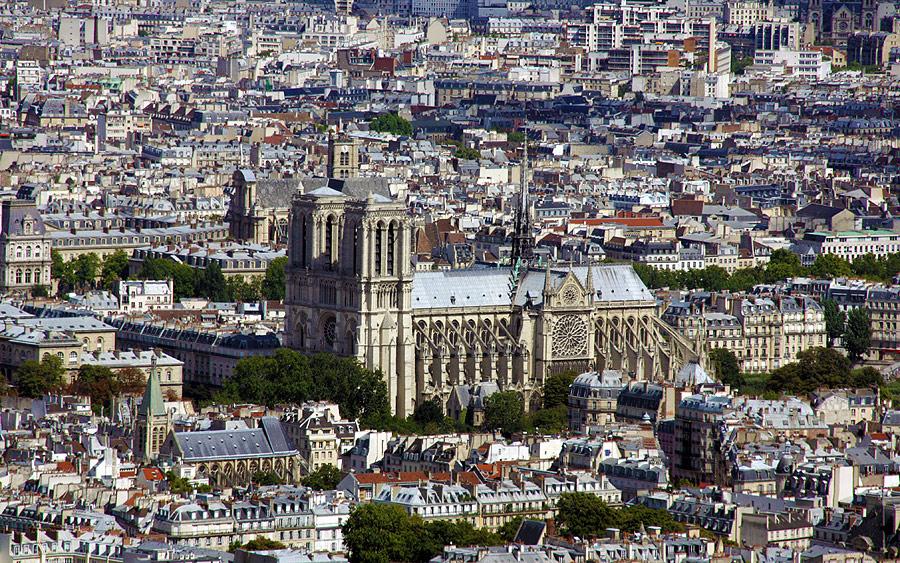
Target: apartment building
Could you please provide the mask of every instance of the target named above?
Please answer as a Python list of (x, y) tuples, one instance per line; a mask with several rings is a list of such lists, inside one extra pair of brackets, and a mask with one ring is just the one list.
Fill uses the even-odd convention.
[(293, 442), (305, 463), (304, 469), (311, 473), (326, 465), (339, 468), (341, 464), (341, 456), (353, 446), (356, 435), (359, 431), (358, 422), (341, 419), (338, 405), (331, 403), (311, 403), (287, 411), (281, 418), (282, 427), (287, 435)]
[(662, 318), (691, 340), (701, 339), (707, 342), (710, 350), (722, 348), (733, 352), (740, 362), (741, 370), (747, 372), (768, 372), (795, 361), (798, 353), (813, 347), (826, 346), (824, 313), (820, 305), (809, 297), (746, 297), (718, 294), (709, 296), (699, 294), (684, 300), (672, 301)]
[(852, 262), (857, 258), (870, 253), (880, 258), (900, 251), (900, 232), (884, 230), (853, 230), (849, 231), (825, 232), (807, 232), (803, 240), (798, 243), (801, 259), (810, 264), (819, 254), (833, 254)]

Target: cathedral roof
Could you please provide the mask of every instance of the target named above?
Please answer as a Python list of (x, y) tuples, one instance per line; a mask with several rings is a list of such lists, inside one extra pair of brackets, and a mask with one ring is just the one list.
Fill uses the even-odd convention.
[[(511, 305), (510, 292), (511, 268), (486, 268), (461, 270), (416, 272), (413, 279), (412, 308), (417, 309), (467, 307), (495, 307)], [(596, 292), (595, 301), (651, 301), (655, 299), (629, 264), (615, 264), (590, 267)], [(523, 305), (530, 299), (534, 306), (542, 303), (546, 271), (534, 269), (524, 273), (519, 283), (514, 299), (515, 305)], [(568, 268), (550, 271), (552, 288), (558, 288), (567, 276)], [(585, 287), (589, 267), (574, 267), (571, 271)]]
[[(597, 294), (593, 297), (595, 302), (614, 301), (654, 301), (655, 297), (640, 279), (630, 264), (608, 264), (589, 268), (585, 266), (573, 267), (571, 271), (584, 288), (586, 284), (588, 271), (592, 272), (592, 281)], [(519, 284), (515, 299), (516, 305), (524, 305), (530, 295), (533, 304), (538, 305), (542, 303), (543, 295), (543, 289), (546, 279), (546, 272), (534, 269), (527, 272)], [(560, 288), (568, 273), (568, 269), (550, 270), (551, 285), (553, 289)]]

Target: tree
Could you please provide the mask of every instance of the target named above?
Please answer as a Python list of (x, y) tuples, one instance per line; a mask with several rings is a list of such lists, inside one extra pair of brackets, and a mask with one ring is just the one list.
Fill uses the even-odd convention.
[(387, 113), (378, 116), (370, 121), (370, 129), (377, 132), (390, 133), (397, 135), (408, 136), (412, 136), (412, 127), (410, 122), (395, 113)]
[(122, 369), (117, 373), (117, 377), (121, 393), (128, 395), (140, 394), (144, 391), (146, 384), (146, 378), (142, 370), (133, 366), (129, 366)]
[(93, 285), (99, 275), (101, 262), (99, 257), (94, 252), (80, 255), (73, 261), (73, 266), (76, 283), (83, 287), (87, 287)]
[(255, 539), (251, 540), (239, 548), (249, 551), (257, 551), (278, 550), (285, 549), (286, 545), (280, 542), (261, 536), (257, 536)]
[(739, 363), (737, 358), (734, 353), (729, 350), (722, 348), (718, 348), (711, 351), (709, 355), (712, 366), (719, 380), (733, 387), (738, 387), (741, 383), (741, 376)]
[(229, 297), (225, 278), (220, 266), (216, 262), (211, 262), (196, 276), (195, 287), (195, 295), (208, 297), (211, 301), (220, 302), (227, 301)]
[(839, 256), (832, 254), (822, 254), (817, 256), (814, 262), (809, 268), (810, 274), (818, 278), (829, 278), (846, 277), (852, 275), (852, 271), (848, 262)]
[(223, 403), (247, 401), (273, 406), (280, 403), (302, 403), (310, 400), (319, 401), (332, 401), (338, 404), (342, 415), (350, 419), (362, 418), (364, 424), (382, 417), (390, 417), (390, 408), (383, 376), (380, 372), (367, 370), (355, 359), (326, 354), (305, 355), (289, 349), (279, 349), (271, 356), (264, 357), (258, 356), (241, 359), (237, 364), (231, 377), (225, 381), (222, 391), (216, 394), (215, 401)]
[(454, 155), (457, 159), (462, 160), (480, 160), (481, 154), (478, 150), (468, 147), (463, 146), (456, 149)]
[(767, 269), (773, 266), (779, 265), (783, 267), (787, 277), (792, 277), (802, 274), (803, 268), (799, 256), (795, 253), (787, 249), (776, 249), (771, 254)]
[(545, 409), (567, 405), (568, 401), (569, 390), (576, 376), (575, 372), (563, 372), (565, 373), (553, 374), (547, 377), (544, 383), (542, 392), (543, 406)]
[(847, 320), (844, 338), (844, 343), (851, 360), (854, 362), (859, 361), (867, 353), (871, 343), (871, 333), (870, 318), (868, 312), (862, 308), (857, 308), (850, 311), (847, 316)]
[(318, 491), (335, 490), (343, 477), (339, 469), (331, 464), (326, 464), (321, 466), (302, 479), (302, 485)]
[(84, 364), (80, 367), (76, 378), (72, 385), (72, 392), (81, 396), (89, 396), (94, 413), (100, 413), (102, 408), (110, 409), (114, 398), (119, 395), (120, 391), (119, 381), (115, 373), (109, 367)]
[(171, 493), (181, 495), (187, 495), (193, 492), (193, 487), (187, 478), (177, 476), (174, 472), (170, 470), (165, 473), (166, 480), (168, 484)]
[(517, 516), (506, 522), (498, 529), (498, 533), (503, 541), (511, 543), (514, 540), (523, 520), (523, 517)]
[(48, 289), (45, 285), (39, 284), (32, 287), (30, 293), (33, 298), (44, 298), (49, 297), (49, 293)]
[(492, 431), (499, 430), (507, 435), (520, 431), (523, 426), (524, 409), (522, 399), (516, 391), (501, 391), (488, 396), (485, 400), (484, 428)]
[(48, 356), (39, 362), (34, 360), (26, 360), (15, 370), (14, 381), (19, 395), (32, 398), (37, 398), (60, 389), (63, 385), (65, 372), (61, 359), (56, 356)]
[(398, 505), (368, 503), (357, 507), (342, 528), (345, 545), (350, 552), (349, 559), (352, 563), (363, 562), (405, 562), (424, 563), (441, 553), (446, 545), (468, 546), (485, 546), (500, 545), (503, 541), (499, 535), (483, 529), (477, 529), (466, 521), (439, 520), (425, 523), (418, 515), (410, 516)]
[(51, 277), (57, 280), (59, 293), (64, 293), (70, 291), (76, 284), (76, 278), (72, 263), (63, 259), (61, 254), (54, 249), (51, 253)]
[(821, 387), (828, 388), (836, 388), (848, 385), (850, 373), (850, 362), (843, 354), (831, 348), (816, 347), (808, 349), (797, 354), (797, 362), (788, 364), (774, 371), (766, 382), (765, 387), (767, 391), (796, 393), (803, 394), (811, 392)]
[(411, 519), (401, 507), (391, 504), (380, 504), (368, 503), (357, 507), (351, 514), (342, 528), (345, 547), (350, 551), (349, 562), (354, 563), (384, 563), (415, 560), (413, 546), (420, 543), (424, 535), (424, 526), (421, 519)]
[(544, 433), (557, 434), (564, 432), (568, 429), (568, 408), (564, 405), (558, 405), (551, 408), (542, 408), (526, 415), (525, 420), (525, 425), (530, 429)]
[(830, 345), (833, 345), (834, 341), (839, 338), (844, 334), (846, 322), (846, 314), (842, 311), (834, 300), (830, 299), (823, 299), (821, 303), (823, 311), (826, 328), (827, 337)]
[(444, 413), (439, 398), (432, 398), (417, 405), (412, 415), (413, 421), (422, 426), (430, 424), (440, 425), (444, 423)]
[(287, 257), (277, 257), (268, 264), (262, 284), (262, 294), (266, 299), (275, 300), (283, 300), (285, 297), (286, 279), (286, 275), (285, 271), (288, 261)]
[(283, 484), (281, 480), (274, 471), (256, 471), (251, 476), (251, 482), (261, 486), (270, 486)]
[(103, 285), (106, 289), (112, 291), (116, 289), (117, 283), (121, 280), (127, 279), (129, 271), (129, 256), (122, 250), (118, 250), (107, 256), (103, 261), (100, 274)]
[(565, 533), (582, 538), (586, 538), (598, 535), (610, 527), (614, 527), (616, 523), (616, 516), (612, 509), (602, 500), (597, 496), (585, 493), (563, 493), (558, 501), (556, 523), (558, 528)]
[(238, 302), (254, 302), (259, 300), (261, 296), (261, 286), (262, 280), (258, 277), (254, 278), (249, 282), (238, 276), (227, 278), (225, 282), (226, 288), (226, 300)]
[(561, 496), (558, 504), (557, 525), (564, 533), (582, 538), (594, 537), (604, 534), (607, 528), (613, 527), (625, 532), (636, 532), (643, 526), (658, 526), (665, 532), (683, 532), (684, 526), (675, 520), (669, 512), (659, 509), (653, 509), (640, 504), (618, 509), (612, 509), (600, 498), (588, 493), (578, 492), (576, 493), (566, 493)]

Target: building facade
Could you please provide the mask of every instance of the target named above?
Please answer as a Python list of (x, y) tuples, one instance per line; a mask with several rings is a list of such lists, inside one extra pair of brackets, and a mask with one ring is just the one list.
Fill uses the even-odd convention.
[(620, 369), (641, 378), (668, 378), (694, 354), (694, 345), (659, 320), (654, 296), (627, 264), (558, 268), (504, 268), (414, 272), (411, 265), (414, 225), (404, 203), (375, 193), (357, 199), (329, 187), (321, 187), (294, 198), (287, 273), (285, 345), (306, 352), (325, 351), (359, 358), (365, 367), (383, 371), (395, 412), (408, 415), (419, 401), (437, 398), (445, 406), (455, 385), (495, 380), (502, 389), (518, 391), (528, 405), (538, 405), (542, 383), (548, 375), (573, 370)]
[(7, 292), (19, 292), (29, 294), (34, 287), (49, 284), (51, 280), (51, 240), (33, 200), (5, 200), (0, 207), (0, 290)]

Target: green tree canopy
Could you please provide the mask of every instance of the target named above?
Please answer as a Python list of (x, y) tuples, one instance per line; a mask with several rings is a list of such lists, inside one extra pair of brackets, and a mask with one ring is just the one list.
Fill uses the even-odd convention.
[(860, 360), (868, 351), (871, 344), (871, 333), (870, 318), (868, 312), (862, 308), (855, 308), (847, 315), (846, 330), (844, 337), (844, 343), (851, 360), (855, 362)]
[(369, 503), (357, 506), (343, 527), (344, 542), (350, 554), (348, 559), (353, 563), (424, 563), (442, 552), (446, 545), (469, 546), (488, 546), (501, 544), (503, 540), (498, 535), (488, 531), (474, 528), (469, 522), (461, 520), (453, 521), (442, 520), (425, 522), (418, 516), (410, 516), (398, 505)]
[(88, 287), (93, 285), (99, 275), (101, 263), (100, 259), (94, 252), (80, 255), (73, 261), (73, 267), (76, 283), (84, 287)]
[(821, 254), (816, 257), (814, 262), (809, 269), (810, 274), (818, 278), (831, 278), (851, 276), (853, 272), (848, 262), (842, 258), (833, 254)]
[(837, 388), (850, 384), (850, 362), (842, 353), (830, 348), (814, 347), (797, 354), (798, 362), (788, 364), (774, 371), (765, 384), (768, 391), (804, 394), (809, 393), (821, 387), (826, 388)]
[(820, 303), (822, 307), (826, 328), (826, 333), (830, 344), (843, 335), (846, 323), (846, 314), (842, 311), (834, 300), (830, 299), (823, 299)]
[(367, 370), (355, 359), (325, 354), (306, 355), (284, 348), (267, 357), (255, 356), (239, 360), (231, 377), (224, 383), (222, 391), (216, 395), (216, 400), (225, 403), (247, 401), (269, 405), (325, 400), (332, 401), (338, 404), (342, 415), (351, 419), (360, 418), (366, 419), (389, 416), (390, 412), (386, 387), (381, 373)]
[(524, 407), (520, 395), (514, 391), (499, 391), (485, 398), (484, 426), (486, 430), (494, 431), (498, 430), (507, 435), (523, 430)]
[(100, 413), (103, 408), (108, 414), (114, 398), (121, 394), (121, 386), (115, 373), (109, 367), (84, 364), (80, 367), (77, 375), (72, 385), (72, 391), (76, 394), (90, 397), (92, 408), (95, 413)]
[(286, 278), (285, 270), (288, 262), (288, 257), (280, 257), (271, 261), (267, 267), (265, 275), (262, 284), (262, 293), (265, 298), (272, 300), (282, 300), (285, 298)]
[(58, 251), (54, 250), (51, 253), (51, 277), (57, 280), (59, 292), (62, 294), (72, 290), (77, 282), (75, 273), (72, 262), (64, 260)]
[(260, 486), (270, 486), (282, 484), (282, 481), (274, 471), (256, 471), (251, 476), (251, 482)]
[(565, 373), (553, 374), (545, 379), (542, 392), (543, 408), (551, 408), (559, 406), (566, 406), (568, 402), (569, 389), (577, 375), (573, 372), (563, 372)]
[(256, 551), (279, 550), (284, 549), (288, 546), (278, 541), (272, 540), (263, 536), (257, 536), (256, 538), (239, 547), (247, 551)]
[(171, 493), (181, 495), (188, 495), (193, 492), (193, 487), (187, 478), (177, 476), (174, 472), (170, 470), (165, 473), (166, 480), (168, 484)]
[(370, 121), (370, 129), (377, 132), (389, 133), (397, 135), (408, 136), (412, 136), (412, 127), (410, 122), (395, 113), (386, 113), (376, 117)]
[(112, 254), (108, 255), (103, 261), (100, 275), (103, 285), (106, 289), (111, 291), (115, 290), (118, 282), (128, 278), (129, 268), (129, 258), (125, 251), (121, 250), (117, 250)]
[(718, 348), (711, 351), (709, 354), (710, 361), (716, 375), (721, 381), (733, 387), (739, 386), (742, 381), (739, 362), (736, 356), (732, 351), (722, 348)]
[(652, 509), (642, 505), (638, 505), (616, 509), (610, 507), (598, 497), (589, 493), (577, 492), (560, 495), (556, 524), (563, 533), (582, 538), (597, 537), (603, 535), (608, 528), (617, 528), (624, 532), (637, 532), (641, 526), (659, 526), (665, 532), (674, 532), (683, 531), (684, 526), (676, 521), (669, 512), (659, 509)]
[(336, 489), (343, 476), (338, 468), (330, 464), (326, 464), (321, 466), (302, 479), (302, 484), (314, 490), (323, 491)]
[(35, 360), (25, 360), (16, 370), (13, 377), (19, 396), (38, 398), (45, 394), (57, 391), (63, 386), (65, 373), (62, 360), (56, 356), (48, 356), (39, 362)]
[(456, 149), (454, 156), (461, 160), (478, 160), (481, 158), (481, 154), (478, 150), (468, 147), (463, 146)]

